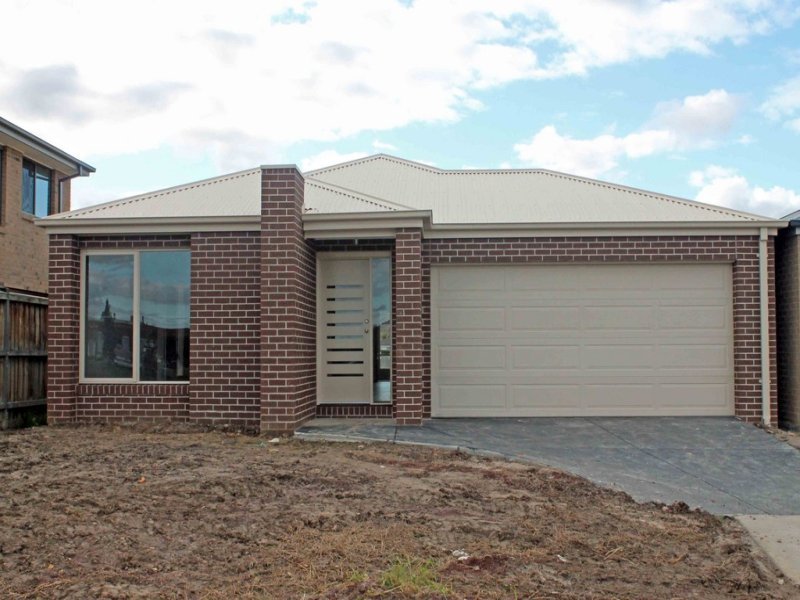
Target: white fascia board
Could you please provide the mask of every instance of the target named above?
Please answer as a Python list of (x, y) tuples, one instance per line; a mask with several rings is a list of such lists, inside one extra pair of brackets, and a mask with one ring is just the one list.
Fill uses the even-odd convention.
[(49, 234), (127, 234), (150, 233), (189, 233), (199, 231), (258, 231), (260, 227), (260, 216), (237, 216), (235, 217), (174, 217), (152, 218), (83, 219), (77, 218), (67, 219), (61, 218), (36, 220), (35, 224), (46, 229)]
[(397, 229), (404, 228), (414, 228), (423, 229), (430, 225), (431, 211), (377, 211), (362, 213), (343, 213), (307, 214), (303, 215), (305, 237), (315, 239), (381, 238), (394, 237)]
[(434, 224), (424, 232), (425, 237), (430, 239), (443, 238), (476, 237), (498, 238), (505, 237), (546, 237), (550, 236), (569, 237), (583, 237), (588, 235), (621, 236), (641, 235), (645, 236), (662, 235), (758, 235), (762, 228), (767, 227), (771, 235), (775, 235), (779, 229), (787, 226), (784, 221), (736, 222), (700, 221), (698, 222), (663, 222), (555, 223), (539, 223), (523, 224), (519, 223), (458, 225), (444, 224)]

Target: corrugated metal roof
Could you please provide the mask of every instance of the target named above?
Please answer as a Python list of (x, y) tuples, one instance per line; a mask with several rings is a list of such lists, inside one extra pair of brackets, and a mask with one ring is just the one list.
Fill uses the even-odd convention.
[[(434, 224), (543, 223), (751, 222), (770, 219), (724, 208), (589, 179), (543, 170), (444, 170), (381, 154), (305, 173), (305, 211), (313, 214), (414, 210), (431, 210)], [(52, 216), (47, 219), (99, 219), (256, 216), (260, 214), (260, 171), (256, 168)]]
[(412, 204), (415, 209), (427, 209), (432, 211), (434, 223), (450, 224), (497, 223), (637, 222), (722, 221), (758, 221), (762, 217), (711, 205), (545, 170), (444, 170), (384, 155), (376, 155), (307, 173), (307, 181), (320, 180), (397, 203)]
[(143, 194), (48, 217), (48, 219), (91, 219), (194, 217), (252, 216), (260, 214), (260, 169), (256, 168)]

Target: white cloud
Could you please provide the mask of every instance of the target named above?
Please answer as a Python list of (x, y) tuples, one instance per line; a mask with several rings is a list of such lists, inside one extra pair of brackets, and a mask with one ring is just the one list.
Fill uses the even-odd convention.
[(547, 168), (592, 177), (605, 173), (617, 167), (623, 158), (634, 159), (665, 152), (678, 151), (711, 146), (732, 127), (741, 107), (740, 99), (724, 90), (712, 90), (705, 94), (659, 104), (656, 108), (652, 119), (639, 131), (620, 136), (605, 134), (589, 139), (576, 139), (559, 133), (554, 125), (545, 126), (528, 142), (516, 144), (514, 148), (520, 161), (531, 166)]
[(303, 159), (300, 164), (300, 169), (304, 172), (362, 158), (369, 154), (361, 152), (345, 153), (340, 153), (335, 150), (326, 150), (314, 155)]
[(383, 142), (377, 139), (372, 142), (372, 147), (377, 150), (382, 151), (396, 151), (399, 149), (394, 145), (389, 143)]
[(761, 112), (768, 118), (773, 121), (785, 120), (785, 125), (791, 129), (800, 133), (800, 90), (800, 75), (772, 89), (767, 99), (760, 107)]
[[(74, 2), (10, 0), (4, 4), (0, 32), (0, 100), (8, 116), (80, 156), (93, 157), (141, 151), (163, 146), (207, 149), (223, 169), (279, 160), (287, 145), (306, 140), (330, 142), (364, 131), (383, 131), (416, 122), (449, 122), (482, 107), (474, 92), (521, 80), (563, 76), (636, 59), (661, 57), (673, 52), (705, 52), (722, 41), (742, 42), (795, 18), (776, 0), (677, 0), (668, 3), (560, 0), (510, 0), (488, 7), (481, 0), (418, 0), (410, 4), (394, 0), (306, 2), (283, 0), (268, 2), (196, 0), (188, 11), (181, 4), (148, 0), (125, 6), (100, 0)], [(30, 29), (19, 23), (36, 23), (36, 36), (47, 44), (30, 44)]]
[(734, 169), (711, 165), (702, 170), (694, 171), (689, 175), (689, 184), (698, 189), (696, 200), (702, 202), (773, 217), (780, 217), (800, 209), (800, 194), (792, 190), (779, 186), (765, 188), (751, 184), (748, 180)]

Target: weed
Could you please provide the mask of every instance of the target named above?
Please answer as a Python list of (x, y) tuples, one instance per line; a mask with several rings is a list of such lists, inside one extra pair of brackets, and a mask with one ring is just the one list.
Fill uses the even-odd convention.
[(381, 577), (380, 582), (385, 589), (392, 590), (411, 595), (419, 594), (423, 592), (439, 594), (445, 596), (450, 595), (450, 588), (439, 581), (436, 563), (431, 559), (424, 560), (410, 557), (398, 557)]

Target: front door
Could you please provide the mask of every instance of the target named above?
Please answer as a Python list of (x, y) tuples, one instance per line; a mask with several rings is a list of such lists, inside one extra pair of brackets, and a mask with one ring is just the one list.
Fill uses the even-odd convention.
[(318, 402), (355, 404), (388, 401), (389, 372), (391, 339), (391, 310), (390, 292), (391, 288), (390, 259), (386, 257), (347, 257), (320, 254), (319, 258), (318, 315), (319, 358), (318, 365)]

